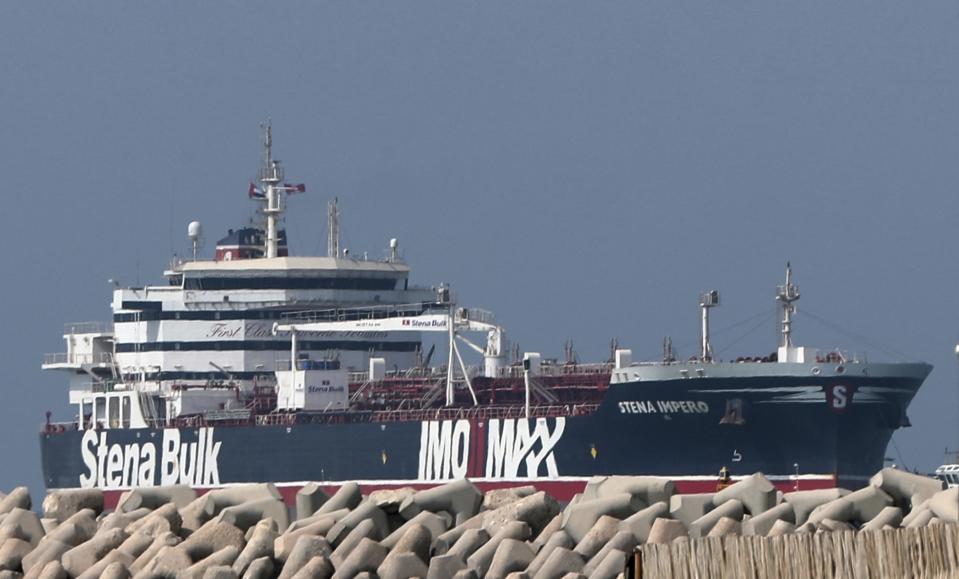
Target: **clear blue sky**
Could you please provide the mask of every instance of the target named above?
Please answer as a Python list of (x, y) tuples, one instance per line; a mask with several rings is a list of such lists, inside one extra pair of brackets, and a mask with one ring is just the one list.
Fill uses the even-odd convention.
[(0, 3), (0, 168), (3, 176), (2, 393), (0, 440), (0, 489), (26, 482), (40, 496), (37, 431), (47, 408), (70, 417), (62, 376), (39, 372), (43, 352), (63, 351), (62, 324), (109, 317), (109, 277), (127, 284), (157, 282), (173, 251), (186, 252), (186, 223), (200, 218), (211, 243), (228, 228), (243, 225), (251, 210), (245, 189), (258, 161), (258, 122), (273, 117), (277, 155), (311, 192), (294, 200), (287, 225), (295, 254), (324, 249), (326, 200), (341, 198), (345, 244), (355, 251), (381, 252), (395, 235), (421, 284), (451, 282), (464, 303), (493, 310), (523, 348), (559, 356), (569, 336), (583, 359), (605, 358), (611, 336), (643, 357), (654, 357), (665, 334), (688, 356), (697, 335), (696, 295), (707, 287), (721, 290), (724, 303), (713, 315), (717, 330), (767, 309), (769, 322), (732, 345), (748, 325), (715, 334), (714, 345), (725, 358), (774, 350), (773, 290), (790, 258), (803, 292), (795, 337), (809, 346), (845, 346), (882, 359), (881, 349), (825, 329), (806, 312), (937, 367), (909, 411), (914, 426), (894, 438), (907, 465), (932, 469), (959, 440), (955, 248), (959, 185), (959, 6), (954, 2), (567, 2), (444, 2), (431, 2)]

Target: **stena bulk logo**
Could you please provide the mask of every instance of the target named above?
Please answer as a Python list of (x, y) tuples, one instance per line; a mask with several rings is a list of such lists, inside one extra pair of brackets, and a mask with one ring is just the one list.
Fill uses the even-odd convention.
[(553, 451), (563, 434), (565, 427), (565, 417), (555, 418), (552, 428), (546, 419), (492, 419), (487, 421), (485, 430), (468, 420), (422, 422), (419, 458), (418, 479), (424, 481), (447, 480), (468, 477), (485, 477), (489, 479), (505, 479), (551, 477), (559, 477), (559, 469)]
[(196, 442), (182, 442), (179, 429), (164, 429), (159, 449), (154, 442), (124, 444), (109, 442), (108, 431), (87, 430), (81, 440), (81, 455), (86, 471), (78, 477), (81, 488), (102, 488), (106, 489), (126, 487), (168, 485), (214, 486), (220, 484), (218, 457), (222, 442), (214, 441), (214, 428), (199, 428)]

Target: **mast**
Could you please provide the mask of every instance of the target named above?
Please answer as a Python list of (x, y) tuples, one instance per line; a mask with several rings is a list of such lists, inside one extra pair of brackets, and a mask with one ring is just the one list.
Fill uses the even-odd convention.
[(795, 312), (795, 306), (792, 304), (800, 298), (799, 288), (792, 283), (792, 275), (791, 264), (787, 260), (786, 269), (786, 283), (777, 287), (776, 300), (781, 303), (783, 315), (781, 322), (781, 332), (780, 347), (792, 348), (791, 330), (792, 316)]
[(267, 223), (266, 258), (274, 258), (278, 256), (278, 221), (283, 211), (279, 185), (283, 178), (283, 173), (279, 160), (274, 159), (272, 155), (272, 130), (271, 123), (269, 120), (263, 128), (263, 159), (258, 178), (263, 185), (266, 204), (263, 210)]
[(340, 216), (338, 205), (338, 198), (334, 198), (328, 205), (328, 257), (336, 258), (340, 257), (339, 215)]
[(709, 328), (709, 310), (713, 307), (720, 305), (719, 291), (711, 290), (700, 294), (701, 320), (701, 359), (705, 362), (710, 362), (713, 358), (713, 353), (710, 341)]

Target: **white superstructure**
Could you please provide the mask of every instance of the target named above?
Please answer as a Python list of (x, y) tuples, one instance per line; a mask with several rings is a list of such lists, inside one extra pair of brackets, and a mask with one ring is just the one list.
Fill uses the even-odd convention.
[[(435, 290), (409, 286), (410, 268), (400, 260), (395, 239), (391, 239), (384, 260), (358, 259), (339, 247), (339, 208), (331, 202), (328, 256), (318, 257), (288, 256), (285, 232), (279, 226), (288, 195), (306, 191), (304, 186), (285, 183), (280, 161), (273, 158), (271, 127), (265, 126), (263, 144), (263, 164), (258, 173), (258, 184), (250, 183), (249, 197), (262, 204), (259, 212), (264, 226), (233, 230), (218, 242), (214, 259), (199, 259), (197, 249), (202, 230), (199, 222), (191, 222), (187, 230), (192, 246), (192, 260), (175, 259), (166, 273), (167, 285), (114, 288), (111, 304), (112, 325), (67, 327), (67, 352), (47, 356), (42, 368), (68, 371), (71, 376), (71, 403), (78, 404), (78, 413), (108, 427), (114, 414), (119, 425), (137, 421), (135, 403), (116, 401), (116, 413), (107, 400), (102, 414), (96, 411), (97, 402), (123, 392), (151, 398), (142, 410), (143, 416), (160, 418), (218, 409), (229, 410), (237, 391), (250, 389), (261, 380), (273, 380), (278, 359), (288, 359), (289, 339), (274, 335), (271, 328), (281, 317), (298, 311), (376, 305), (405, 304), (435, 300)], [(300, 336), (300, 356), (319, 360), (335, 355), (344, 370), (366, 371), (372, 358), (384, 360), (387, 369), (415, 367), (421, 343), (419, 334), (357, 331), (314, 331)]]

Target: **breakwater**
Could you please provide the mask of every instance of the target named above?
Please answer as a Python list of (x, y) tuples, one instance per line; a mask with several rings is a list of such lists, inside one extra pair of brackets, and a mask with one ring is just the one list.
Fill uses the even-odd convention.
[[(959, 520), (959, 488), (944, 489), (941, 481), (886, 468), (859, 491), (834, 489), (781, 493), (759, 472), (711, 493), (679, 495), (670, 480), (651, 477), (595, 477), (567, 506), (529, 485), (483, 493), (466, 479), (425, 490), (406, 488), (362, 494), (359, 485), (349, 483), (328, 494), (319, 483), (308, 483), (288, 506), (272, 484), (239, 485), (199, 494), (189, 487), (146, 487), (125, 492), (112, 512), (104, 511), (104, 493), (99, 490), (71, 490), (48, 493), (38, 514), (25, 487), (0, 498), (0, 578), (73, 579), (114, 578), (239, 579), (376, 578), (616, 579), (622, 577), (795, 576), (799, 577), (898, 576), (880, 570), (913, 567), (932, 573), (957, 569), (955, 528)], [(881, 569), (870, 575), (849, 575), (859, 568)], [(790, 569), (796, 574), (785, 575), (775, 569)]]

